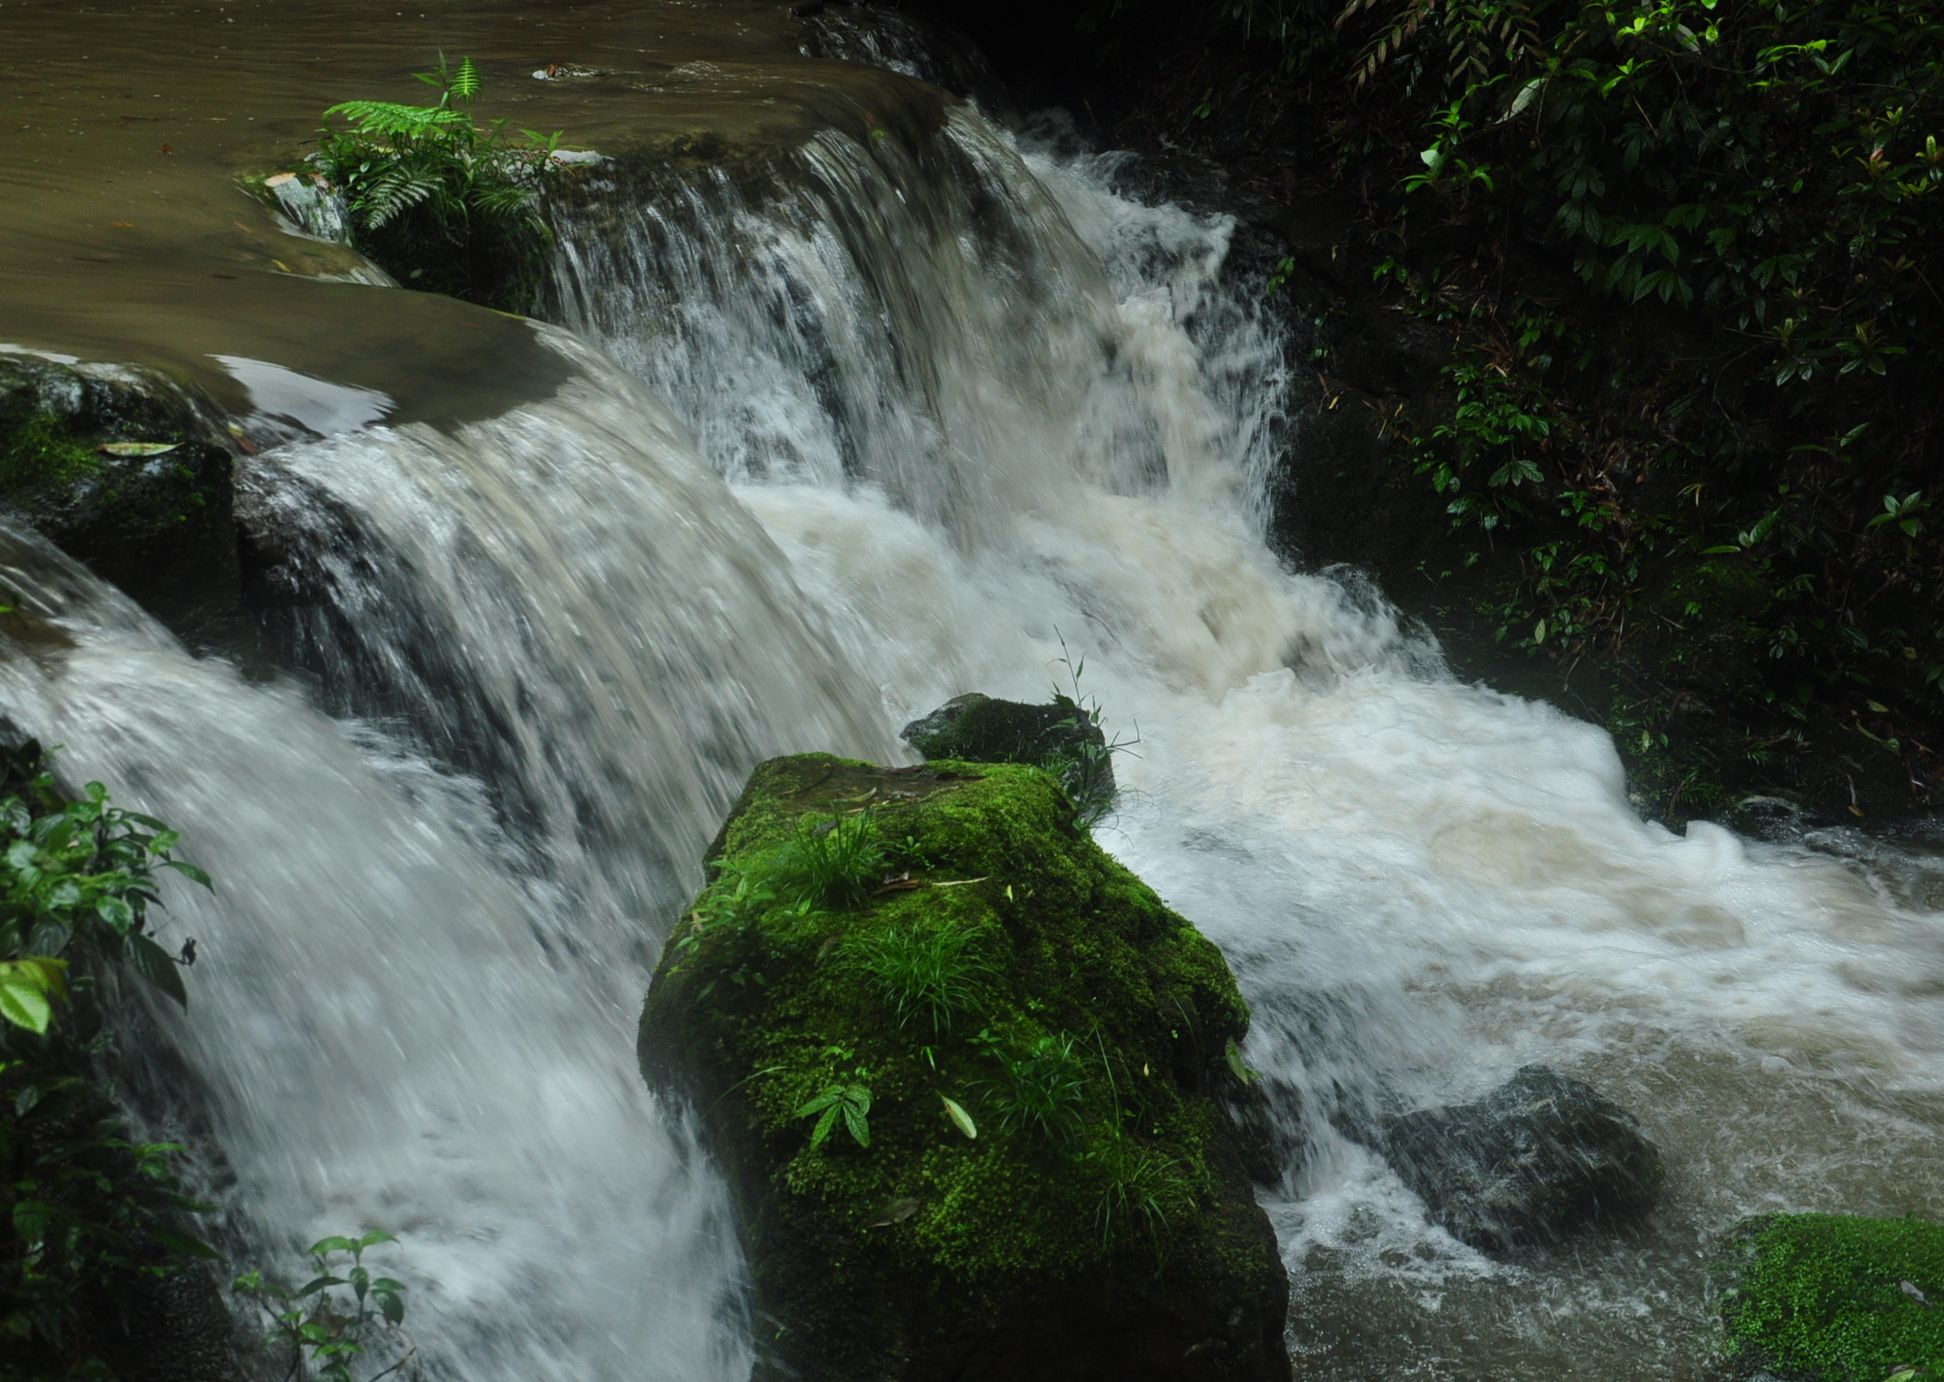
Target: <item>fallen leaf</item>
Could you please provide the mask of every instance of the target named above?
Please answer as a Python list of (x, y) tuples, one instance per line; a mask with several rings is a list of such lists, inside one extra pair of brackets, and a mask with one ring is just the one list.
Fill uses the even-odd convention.
[(165, 143), (160, 146), (160, 153), (164, 155), (172, 155), (175, 151), (171, 144)]
[(877, 1228), (889, 1226), (905, 1221), (914, 1215), (921, 1206), (921, 1201), (915, 1197), (905, 1196), (892, 1201), (871, 1221), (866, 1224), (865, 1228)]
[(135, 223), (127, 221), (115, 221), (110, 223), (112, 228), (125, 229), (130, 229), (135, 228)]
[(99, 449), (103, 453), (120, 457), (150, 457), (164, 455), (178, 449), (181, 443), (138, 442), (113, 442), (102, 444)]

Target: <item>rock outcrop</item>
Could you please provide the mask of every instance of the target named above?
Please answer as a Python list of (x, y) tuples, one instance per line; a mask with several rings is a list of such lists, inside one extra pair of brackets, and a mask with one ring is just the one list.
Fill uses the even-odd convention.
[(28, 357), (0, 356), (0, 514), (22, 522), (152, 609), (171, 614), (203, 604), (233, 605), (237, 599), (238, 569), (230, 452), (187, 398), (161, 380), (127, 369), (56, 364)]
[(821, 755), (772, 760), (756, 770), (713, 851), (714, 880), (670, 937), (649, 993), (640, 1032), (643, 1072), (656, 1089), (688, 1096), (700, 1112), (735, 1188), (765, 1350), (756, 1375), (867, 1382), (960, 1379), (1244, 1382), (1288, 1376), (1282, 1333), (1288, 1290), (1269, 1223), (1252, 1198), (1239, 1141), (1220, 1104), (1249, 1015), (1219, 951), (1076, 827), (1071, 804), (1045, 772), (1016, 765), (883, 768)]
[(997, 699), (977, 692), (960, 695), (903, 728), (900, 736), (928, 761), (950, 760), (991, 763), (1020, 763), (1042, 767), (1056, 775), (1086, 815), (1096, 816), (1110, 804), (1117, 790), (1112, 765), (1114, 748), (1106, 738), (1095, 710), (1063, 696), (1050, 703), (1036, 704)]

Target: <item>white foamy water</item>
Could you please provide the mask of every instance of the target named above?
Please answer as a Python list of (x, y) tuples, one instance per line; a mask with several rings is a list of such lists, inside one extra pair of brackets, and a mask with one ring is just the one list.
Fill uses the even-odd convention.
[[(920, 145), (823, 133), (767, 165), (626, 189), (624, 214), (567, 224), (557, 269), (562, 319), (641, 381), (564, 332), (544, 332), (572, 374), (553, 398), (462, 428), (382, 427), (267, 453), (250, 468), (249, 507), (284, 552), (281, 649), (306, 679), (253, 684), (217, 660), (192, 660), (122, 600), (18, 543), (10, 579), (73, 643), (0, 663), (0, 711), (68, 748), (69, 767), (174, 820), (222, 885), (215, 902), (181, 898), (175, 925), (202, 941), (192, 1014), (171, 1026), (207, 1076), (246, 1234), (267, 1247), (371, 1223), (401, 1232), (419, 1345), (442, 1375), (478, 1379), (739, 1378), (750, 1366), (724, 1194), (687, 1130), (641, 1092), (631, 1026), (658, 938), (700, 876), (699, 853), (750, 765), (769, 753), (816, 747), (890, 757), (898, 723), (968, 688), (1041, 700), (1077, 656), (1113, 730), (1139, 734), (1104, 841), (1224, 946), (1257, 1012), (1248, 1059), (1279, 1082), (1306, 1150), (1267, 1203), (1293, 1274), (1292, 1348), (1326, 1377), (1679, 1377), (1698, 1370), (1707, 1316), (1696, 1249), (1743, 1212), (1784, 1206), (1894, 1213), (1938, 1203), (1944, 1174), (1930, 1150), (1944, 1124), (1944, 946), (1929, 855), (1847, 838), (1758, 846), (1704, 824), (1679, 837), (1634, 818), (1606, 736), (1546, 708), (1452, 681), (1434, 649), (1357, 582), (1283, 570), (1263, 543), (1263, 487), (1287, 440), (1282, 342), (1230, 258), (1231, 224), (1119, 191), (1124, 162), (1021, 144), (962, 107)], [(1537, 1059), (1589, 1080), (1638, 1114), (1670, 1163), (1668, 1199), (1646, 1238), (1493, 1265), (1442, 1235), (1380, 1159), (1335, 1128), (1333, 1111), (1473, 1096)]]

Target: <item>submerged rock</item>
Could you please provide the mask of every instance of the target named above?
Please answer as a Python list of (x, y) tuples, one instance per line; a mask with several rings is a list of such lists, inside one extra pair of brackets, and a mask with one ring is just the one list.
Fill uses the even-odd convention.
[(692, 1097), (732, 1178), (766, 1352), (756, 1375), (871, 1382), (875, 1379), (1284, 1379), (1287, 1285), (1270, 1226), (1251, 1195), (1240, 1142), (1221, 1106), (1249, 1015), (1219, 951), (1076, 827), (1071, 804), (1045, 773), (1014, 765), (883, 768), (817, 754), (770, 761), (756, 770), (714, 850), (715, 879), (669, 937), (641, 1023), (641, 1065), (651, 1085)]
[(1434, 1219), (1460, 1240), (1489, 1252), (1555, 1239), (1590, 1225), (1621, 1222), (1642, 1215), (1654, 1206), (1665, 1175), (1660, 1157), (1631, 1116), (1586, 1084), (1536, 1065), (1522, 1068), (1504, 1085), (1477, 1102), (1424, 1110), (1382, 1120), (1379, 1137), (1386, 1155), (1410, 1188), (1424, 1200)]
[(1727, 1236), (1714, 1264), (1726, 1359), (1737, 1376), (1771, 1375), (1789, 1382), (1850, 1382), (1855, 1379), (1937, 1382), (1944, 1377), (1944, 1224), (1821, 1214), (1775, 1214), (1743, 1220)]

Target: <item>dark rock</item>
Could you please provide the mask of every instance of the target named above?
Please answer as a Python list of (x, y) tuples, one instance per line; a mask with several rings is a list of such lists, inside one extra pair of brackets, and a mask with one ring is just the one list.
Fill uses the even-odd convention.
[(1407, 1184), (1425, 1201), (1433, 1219), (1459, 1239), (1488, 1252), (1551, 1241), (1588, 1226), (1619, 1223), (1645, 1214), (1656, 1201), (1665, 1174), (1658, 1151), (1641, 1133), (1633, 1117), (1585, 1084), (1538, 1065), (1524, 1067), (1507, 1083), (1478, 1102), (1420, 1111), (1382, 1120), (1382, 1149)]
[(1076, 800), (1110, 801), (1115, 790), (1110, 745), (1092, 713), (1065, 697), (1046, 704), (1020, 703), (968, 692), (905, 726), (900, 736), (929, 761), (944, 760), (1027, 764), (1052, 770)]
[[(171, 623), (195, 623), (198, 609), (233, 613), (238, 597), (237, 545), (232, 486), (232, 457), (225, 438), (204, 408), (165, 380), (134, 370), (93, 366), (73, 367), (21, 357), (0, 357), (0, 515), (22, 522)], [(114, 454), (103, 447), (167, 446), (157, 454)]]

